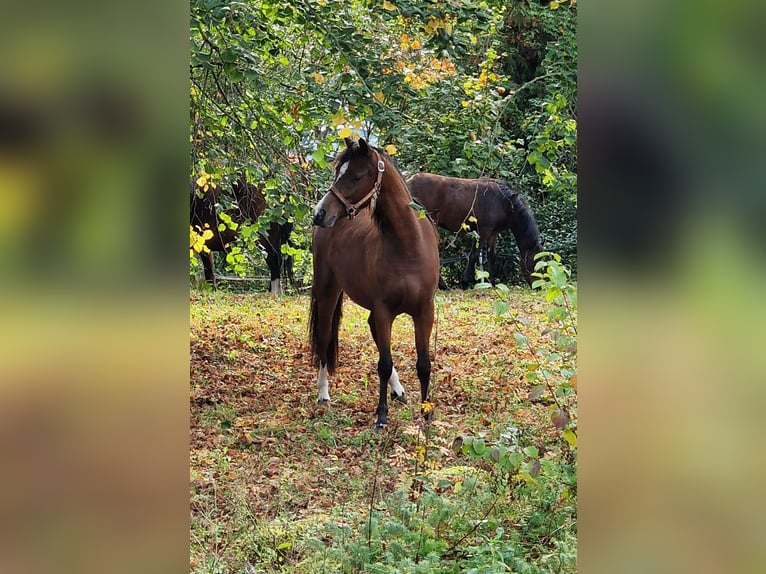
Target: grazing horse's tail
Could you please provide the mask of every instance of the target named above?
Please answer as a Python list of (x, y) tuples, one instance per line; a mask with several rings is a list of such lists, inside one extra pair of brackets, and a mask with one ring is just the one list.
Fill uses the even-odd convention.
[(333, 373), (337, 365), (338, 349), (338, 338), (339, 326), (342, 318), (343, 292), (340, 293), (336, 302), (332, 320), (330, 338), (325, 349), (321, 348), (319, 339), (320, 335), (317, 330), (319, 313), (317, 300), (312, 289), (309, 327), (312, 350), (312, 360), (316, 367), (326, 357), (326, 365), (329, 375)]

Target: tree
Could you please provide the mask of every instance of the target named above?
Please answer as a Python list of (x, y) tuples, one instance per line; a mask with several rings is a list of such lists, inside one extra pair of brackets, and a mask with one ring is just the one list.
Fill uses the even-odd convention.
[[(498, 0), (475, 0), (459, 4), (443, 1), (357, 0), (341, 3), (316, 0), (287, 3), (270, 0), (240, 2), (193, 0), (191, 4), (191, 102), (190, 135), (193, 175), (224, 183), (242, 172), (263, 184), (270, 206), (260, 221), (287, 219), (295, 221), (296, 254), (306, 252), (310, 234), (309, 208), (327, 189), (331, 175), (328, 165), (341, 138), (355, 132), (388, 149), (404, 172), (428, 171), (465, 177), (490, 176), (502, 178), (528, 196), (549, 250), (559, 251), (570, 266), (574, 267), (576, 238), (576, 87), (575, 2), (516, 2), (509, 6)], [(515, 253), (514, 246), (500, 248)]]

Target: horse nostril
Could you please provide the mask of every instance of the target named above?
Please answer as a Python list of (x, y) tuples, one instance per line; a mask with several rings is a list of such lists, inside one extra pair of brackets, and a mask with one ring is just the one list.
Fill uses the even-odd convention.
[(323, 226), (324, 221), (326, 213), (325, 209), (321, 208), (315, 212), (313, 220), (313, 224), (316, 226)]

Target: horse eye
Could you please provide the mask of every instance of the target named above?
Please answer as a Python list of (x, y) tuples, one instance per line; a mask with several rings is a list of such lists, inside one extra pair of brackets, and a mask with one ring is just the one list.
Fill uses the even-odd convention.
[(361, 178), (361, 176), (359, 175), (356, 175), (352, 176), (353, 181), (356, 182), (360, 180)]

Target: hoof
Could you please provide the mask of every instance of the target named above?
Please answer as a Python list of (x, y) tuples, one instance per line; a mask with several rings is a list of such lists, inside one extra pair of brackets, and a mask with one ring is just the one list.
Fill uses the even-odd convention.
[(323, 399), (319, 398), (317, 402), (318, 405), (326, 405), (330, 403), (329, 399)]
[(391, 399), (400, 403), (406, 405), (408, 404), (406, 396), (404, 393), (400, 395), (396, 395), (395, 393), (391, 392), (390, 397)]

